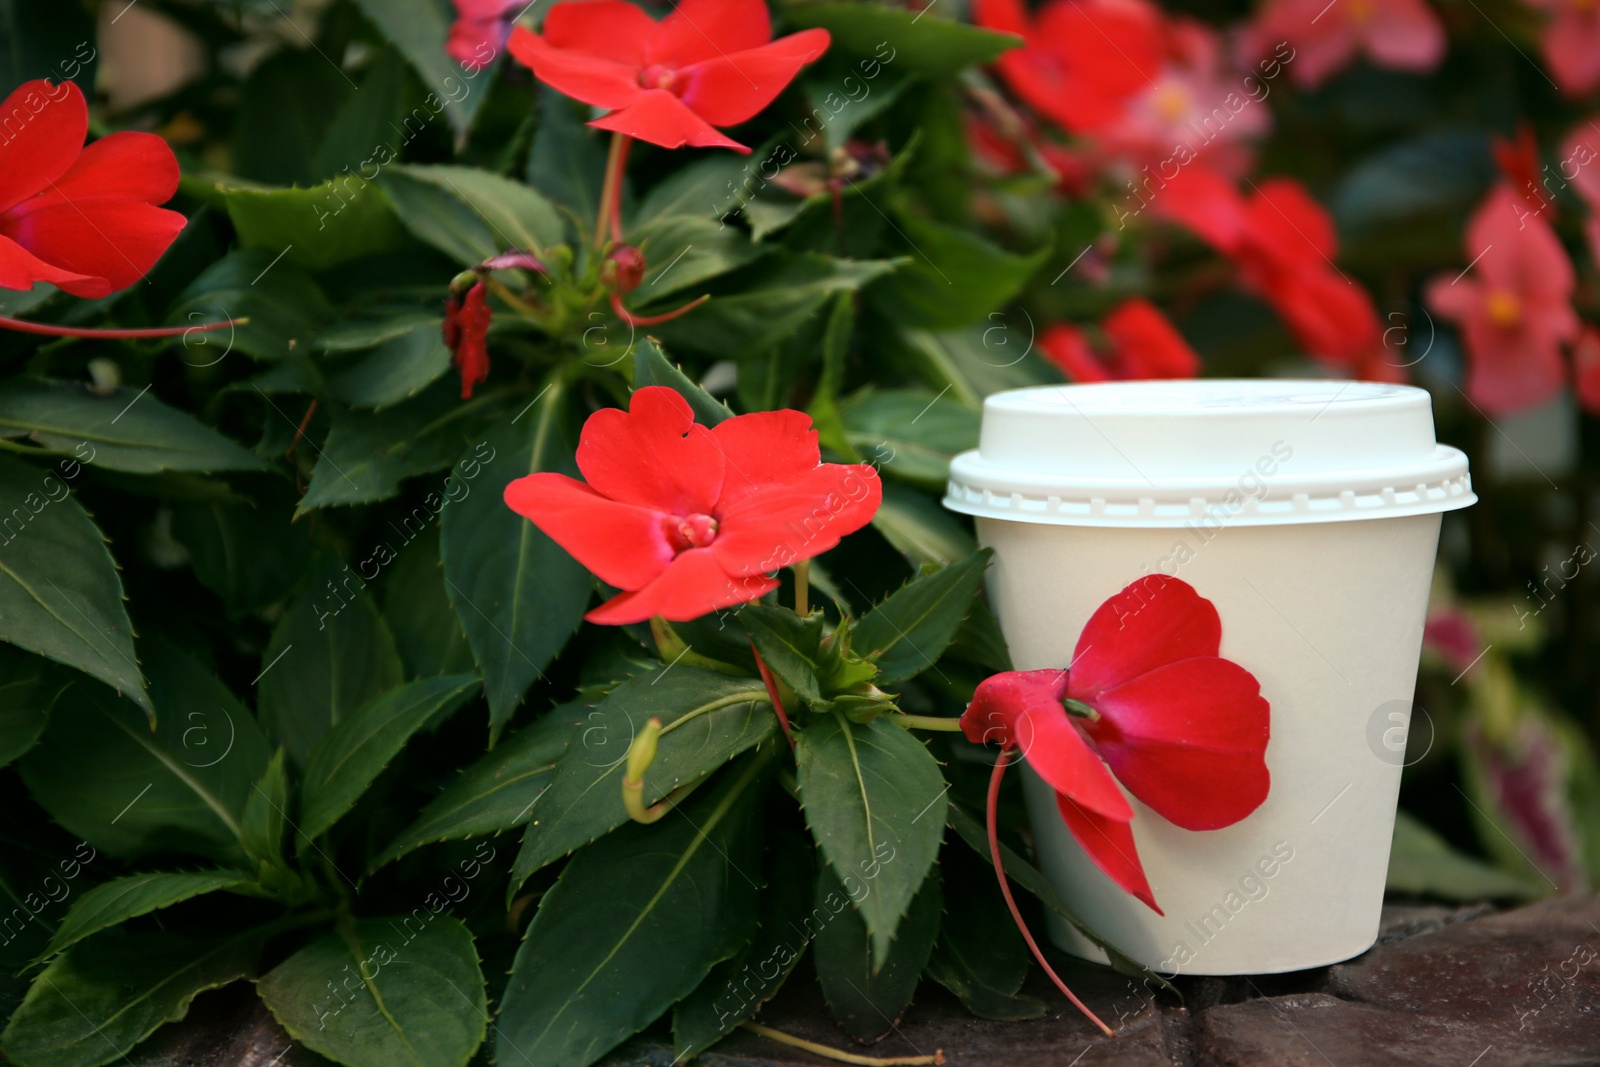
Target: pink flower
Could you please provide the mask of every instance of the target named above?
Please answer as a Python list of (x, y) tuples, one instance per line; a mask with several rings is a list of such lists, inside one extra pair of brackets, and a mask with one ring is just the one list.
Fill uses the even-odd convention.
[(1600, 331), (1593, 326), (1585, 325), (1572, 349), (1576, 395), (1582, 408), (1591, 414), (1600, 415)]
[(1551, 185), (1557, 180), (1569, 183), (1589, 210), (1589, 216), (1584, 227), (1592, 256), (1600, 262), (1600, 124), (1595, 117), (1581, 123), (1568, 136), (1562, 158), (1558, 165), (1558, 176), (1551, 179)]
[(1464, 249), (1472, 266), (1456, 278), (1441, 276), (1428, 285), (1425, 298), (1434, 311), (1460, 327), (1469, 364), (1466, 394), (1490, 415), (1506, 415), (1534, 407), (1558, 393), (1567, 377), (1560, 347), (1577, 336), (1579, 322), (1570, 304), (1575, 282), (1573, 268), (1551, 225), (1504, 181), (1492, 190), (1468, 222)]
[(1140, 297), (1124, 301), (1106, 317), (1101, 325), (1107, 344), (1094, 346), (1082, 330), (1069, 325), (1052, 326), (1040, 338), (1040, 352), (1075, 382), (1096, 382), (1114, 380), (1189, 378), (1199, 375), (1200, 359), (1173, 325), (1154, 305)]
[(1546, 63), (1562, 91), (1573, 97), (1583, 96), (1600, 86), (1600, 6), (1592, 0), (1529, 0), (1530, 4), (1549, 13), (1551, 17), (1542, 34), (1541, 45)]
[(1246, 34), (1243, 51), (1248, 55), (1266, 54), (1276, 43), (1287, 42), (1294, 50), (1293, 60), (1286, 63), (1291, 78), (1298, 86), (1313, 88), (1352, 62), (1363, 51), (1376, 66), (1408, 71), (1432, 71), (1443, 58), (1446, 42), (1443, 26), (1423, 0), (1270, 0)]
[(457, 15), (445, 47), (448, 54), (468, 70), (477, 71), (491, 63), (506, 43), (514, 16), (527, 6), (525, 0), (454, 0)]

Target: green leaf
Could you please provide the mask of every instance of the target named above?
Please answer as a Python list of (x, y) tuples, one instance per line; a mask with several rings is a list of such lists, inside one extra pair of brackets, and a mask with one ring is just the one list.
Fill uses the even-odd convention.
[[(493, 77), (493, 52), (483, 57), (488, 65), (476, 71), (462, 68), (445, 50), (455, 12), (445, 0), (357, 0), (357, 6), (412, 65), (430, 92), (426, 105), (429, 115), (444, 114), (455, 133), (458, 143), (464, 140), (487, 96)], [(491, 76), (479, 84), (476, 79), (487, 71)]]
[(1450, 847), (1445, 840), (1408, 812), (1400, 810), (1397, 815), (1389, 861), (1386, 890), (1391, 892), (1433, 897), (1454, 901), (1472, 901), (1490, 899), (1530, 899), (1543, 895), (1539, 887)]
[(182, 339), (181, 358), (186, 365), (199, 369), (217, 366), (235, 350), (254, 359), (279, 360), (316, 334), (321, 323), (332, 315), (332, 308), (318, 286), (296, 265), (275, 259), (279, 251), (244, 250), (232, 252), (210, 265), (187, 286), (167, 320), (170, 325), (196, 327), (204, 323), (247, 317), (250, 322), (216, 331), (191, 331)]
[(179, 849), (237, 861), (240, 814), (255, 781), (267, 764), (267, 748), (255, 721), (225, 686), (182, 652), (162, 641), (144, 648), (157, 719), (154, 731), (133, 705), (100, 686), (78, 679), (58, 700), (45, 734), (18, 766), (33, 795), (58, 822), (99, 849), (124, 858)]
[(640, 286), (627, 297), (629, 306), (642, 308), (670, 295), (694, 287), (746, 264), (762, 253), (738, 229), (707, 218), (680, 215), (663, 218), (636, 232), (629, 234), (629, 240), (638, 246), (647, 258), (647, 269)]
[(397, 49), (390, 47), (379, 50), (369, 64), (357, 91), (352, 92), (334, 115), (309, 163), (310, 174), (317, 177), (336, 177), (349, 188), (365, 189), (378, 169), (390, 163), (397, 154), (394, 147), (400, 123), (420, 110), (411, 108), (416, 102), (408, 65)]
[(980, 597), (973, 601), (972, 609), (962, 623), (950, 645), (949, 654), (986, 668), (993, 673), (1008, 672), (1014, 670), (1007, 642), (987, 602)]
[(134, 657), (130, 623), (122, 603), (122, 585), (104, 537), (77, 500), (70, 497), (68, 460), (57, 465), (63, 477), (0, 457), (0, 639), (87, 673), (122, 691), (148, 712), (153, 711)]
[(496, 1059), (570, 1067), (586, 1067), (693, 991), (716, 963), (729, 957), (748, 941), (755, 926), (757, 887), (747, 872), (756, 868), (753, 827), (761, 799), (751, 791), (767, 761), (749, 760), (738, 777), (685, 811), (673, 811), (655, 826), (630, 825), (576, 855), (543, 900), (516, 957), (498, 1023)]
[(308, 48), (281, 47), (266, 54), (249, 72), (238, 89), (238, 101), (232, 114), (229, 161), (232, 172), (247, 180), (274, 185), (309, 185), (322, 176), (312, 173), (311, 166), (338, 110), (358, 94), (355, 83), (324, 54)]
[(257, 992), (290, 1036), (310, 1049), (349, 1067), (464, 1067), (485, 1037), (488, 1016), (484, 979), (472, 935), (458, 919), (441, 913), (444, 898), (430, 893), (428, 905), (403, 916), (348, 921), (289, 957), (257, 982)]
[(311, 564), (312, 550), (309, 524), (290, 522), (295, 501), (288, 486), (275, 480), (272, 484), (255, 487), (250, 502), (180, 501), (173, 504), (173, 534), (188, 552), (189, 560), (199, 581), (220, 596), (230, 617), (247, 615), (285, 600)]
[(739, 615), (767, 666), (805, 701), (814, 706), (823, 704), (822, 682), (820, 676), (824, 673), (822, 641), (827, 635), (825, 618), (819, 610), (805, 619), (786, 609), (751, 602), (741, 609)]
[(261, 660), (258, 707), (270, 735), (287, 750), (292, 761), (301, 766), (324, 734), (366, 702), (400, 684), (403, 675), (393, 639), (359, 577), (347, 566), (336, 568), (328, 563), (293, 604), (276, 627)]
[[(328, 385), (330, 393), (344, 403), (357, 408), (385, 408), (416, 396), (450, 370), (452, 356), (442, 337), (442, 320), (434, 316), (407, 315), (391, 321), (391, 329), (369, 353), (330, 372)], [(318, 344), (326, 344), (328, 335), (324, 334)]]
[(495, 425), (485, 436), (484, 471), (470, 495), (446, 508), (441, 520), (441, 548), (446, 589), (484, 680), (490, 711), (491, 739), (500, 733), (534, 681), (554, 659), (580, 624), (594, 586), (591, 576), (566, 551), (503, 502), (504, 489), (513, 479), (544, 470), (575, 474), (573, 434), (568, 424), (568, 385), (554, 378), (539, 397), (514, 418)]
[(874, 897), (877, 885), (853, 877), (845, 884), (829, 869), (818, 879), (813, 915), (822, 917), (822, 924), (813, 938), (814, 963), (826, 1001), (839, 1027), (856, 1040), (873, 1040), (889, 1032), (910, 1003), (938, 936), (942, 902), (939, 873), (935, 866), (914, 890), (915, 894), (886, 954), (878, 951), (875, 938), (870, 936), (858, 907)]
[(988, 64), (1006, 51), (1024, 43), (1018, 35), (991, 31), (937, 16), (924, 18), (925, 11), (857, 4), (836, 3), (798, 7), (789, 13), (791, 22), (803, 27), (819, 26), (830, 30), (833, 52), (872, 57), (885, 66), (927, 76), (948, 77), (968, 67)]
[(195, 995), (245, 977), (259, 953), (263, 937), (257, 930), (225, 938), (188, 939), (165, 933), (137, 934), (95, 939), (72, 947), (39, 974), (0, 1038), (0, 1044), (13, 1062), (31, 1067), (97, 1067), (122, 1060), (127, 1052), (164, 1023), (183, 1019)]
[(524, 184), (484, 170), (453, 165), (391, 166), (380, 179), (400, 219), (418, 239), (435, 247), (466, 267), (512, 249), (536, 254), (563, 241), (566, 229), (559, 211), (542, 194)]
[(855, 327), (855, 299), (852, 293), (840, 293), (834, 299), (823, 341), (823, 368), (808, 410), (818, 431), (821, 447), (838, 453), (850, 462), (861, 462), (862, 458), (848, 439), (840, 410), (839, 395), (844, 377), (850, 339)]
[[(392, 632), (409, 677), (473, 672), (476, 667), (463, 629), (452, 608), (445, 587), (439, 549), (439, 534), (435, 523), (397, 551), (385, 540), (369, 558), (372, 566), (389, 566), (383, 593), (383, 614)], [(465, 471), (479, 472), (480, 468), (467, 461), (457, 466), (455, 486), (466, 486), (462, 493), (473, 491)]]
[(1050, 255), (1048, 246), (1029, 256), (1013, 255), (969, 231), (898, 211), (896, 229), (906, 242), (907, 264), (873, 289), (870, 297), (892, 319), (932, 329), (963, 327), (979, 322), (1013, 298)]
[(438, 715), (445, 715), (468, 701), (479, 680), (474, 675), (446, 675), (411, 682), (379, 695), (334, 725), (319, 741), (307, 760), (302, 791), (302, 815), (298, 831), (303, 838), (314, 839), (330, 829), (354, 804), (418, 729)]
[[(87, 94), (92, 94), (98, 53), (96, 47), (96, 19), (89, 9), (80, 5), (43, 5), (22, 0), (0, 0), (0, 86), (11, 88), (38, 78), (49, 78), (56, 81), (77, 81)], [(33, 108), (36, 104), (24, 96), (23, 106)], [(45, 105), (42, 100), (37, 105), (41, 110)]]
[(554, 708), (535, 723), (505, 736), (489, 753), (461, 772), (370, 865), (374, 870), (425, 845), (435, 842), (495, 834), (525, 824), (530, 817), (535, 803), (552, 781), (559, 761), (574, 733), (574, 716), (587, 709), (576, 703)]
[(29, 439), (50, 453), (75, 455), (81, 462), (124, 472), (255, 470), (265, 467), (261, 458), (187, 414), (166, 405), (143, 391), (124, 386), (100, 395), (77, 383), (19, 377), (0, 383), (0, 437)]
[(42, 657), (30, 654), (8, 645), (0, 645), (0, 716), (0, 767), (9, 764), (23, 755), (35, 745), (48, 723), (51, 710), (74, 676)]
[(1012, 1021), (1042, 1017), (1046, 1009), (1042, 1000), (1019, 993), (1031, 966), (1029, 953), (996, 885), (993, 869), (962, 849), (947, 852), (940, 863), (946, 897), (954, 903), (945, 913), (938, 941), (927, 967), (927, 974), (957, 996), (968, 1010), (982, 1018)]
[(695, 990), (674, 1007), (672, 1022), (675, 1058), (684, 1063), (705, 1050), (755, 1014), (759, 1007), (777, 994), (798, 963), (809, 942), (816, 869), (812, 848), (797, 835), (782, 833), (769, 842), (764, 869), (764, 884), (757, 903), (757, 927), (747, 947), (715, 966)]
[(405, 243), (406, 234), (380, 186), (354, 175), (308, 188), (270, 188), (218, 186), (218, 192), (243, 248), (257, 250), (314, 271), (326, 270), (358, 258), (396, 250)]
[(990, 312), (987, 325), (952, 331), (903, 330), (896, 345), (891, 345), (887, 355), (908, 374), (922, 377), (927, 383), (942, 392), (949, 385), (948, 395), (977, 412), (986, 396), (1003, 390), (1057, 382), (1058, 376), (1041, 357), (1028, 358), (1036, 346), (1037, 325), (1024, 314), (1017, 318), (1002, 312)]
[[(648, 226), (659, 220), (675, 216), (692, 216), (721, 221), (734, 212), (766, 180), (757, 172), (766, 162), (776, 143), (770, 143), (747, 156), (733, 153), (710, 153), (680, 168), (652, 187), (625, 221), (628, 231)], [(793, 159), (793, 149), (781, 148), (781, 152)], [(773, 157), (773, 166), (789, 160)], [(752, 169), (751, 159), (764, 162)]]
[(281, 748), (274, 755), (247, 798), (240, 821), (240, 844), (256, 870), (286, 867), (284, 853), (285, 831), (288, 819), (288, 785), (285, 753)]
[(317, 452), (317, 461), (297, 516), (317, 508), (373, 502), (395, 496), (404, 479), (449, 467), (464, 446), (459, 424), (442, 421), (455, 401), (452, 387), (436, 388), (405, 403), (379, 411), (334, 408), (331, 429)]
[(887, 685), (909, 679), (932, 666), (956, 634), (981, 587), (986, 569), (994, 553), (985, 548), (959, 561), (911, 580), (858, 621), (852, 632), (855, 651), (877, 662), (880, 668), (879, 684)]
[(939, 766), (925, 746), (905, 729), (879, 718), (862, 725), (836, 714), (822, 717), (798, 733), (796, 752), (799, 795), (811, 833), (838, 878), (869, 878), (873, 891), (857, 903), (880, 965), (886, 960), (898, 925), (936, 858), (942, 837), (947, 788)]
[(629, 678), (583, 718), (548, 790), (540, 797), (524, 836), (511, 881), (512, 892), (535, 870), (629, 821), (620, 790), (626, 754), (636, 734), (652, 716), (664, 723), (655, 760), (645, 776), (643, 804), (652, 805), (683, 783), (695, 781), (773, 735), (777, 723), (765, 688), (758, 679), (732, 677), (698, 668), (681, 665)]
[[(882, 502), (872, 521), (873, 526), (891, 545), (914, 563), (947, 563), (970, 555), (977, 547), (972, 535), (956, 518), (925, 494), (894, 483), (884, 482)], [(866, 458), (870, 461), (875, 457), (869, 454)]]
[(95, 886), (76, 900), (50, 942), (46, 954), (55, 955), (91, 935), (139, 916), (218, 890), (251, 885), (250, 879), (238, 871), (216, 871), (134, 874)]
[(959, 452), (978, 447), (979, 414), (955, 399), (923, 389), (895, 389), (880, 391), (869, 388), (852, 396), (842, 404), (842, 419), (849, 444), (861, 454), (881, 457), (881, 469), (888, 474), (930, 490), (942, 492), (948, 481), (950, 460)]
[(527, 183), (571, 213), (571, 222), (576, 234), (587, 235), (598, 215), (599, 192), (602, 188), (606, 157), (601, 137), (584, 123), (588, 108), (546, 86), (539, 86), (539, 123), (531, 148), (526, 170)]
[(715, 426), (725, 419), (733, 416), (733, 412), (724, 404), (713, 397), (667, 360), (658, 346), (647, 338), (637, 342), (633, 370), (633, 384), (636, 389), (651, 385), (664, 386), (674, 389), (687, 400), (694, 412), (696, 421), (706, 426)]

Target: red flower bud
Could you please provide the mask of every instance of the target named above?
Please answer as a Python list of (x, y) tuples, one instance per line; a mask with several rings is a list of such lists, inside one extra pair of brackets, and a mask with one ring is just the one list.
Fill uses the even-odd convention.
[(462, 381), (462, 399), (471, 398), (473, 387), (488, 378), (489, 366), (486, 338), (492, 315), (487, 303), (486, 285), (480, 279), (468, 289), (464, 296), (450, 295), (447, 300), (442, 336), (450, 350)]
[(632, 245), (619, 245), (610, 252), (602, 268), (602, 279), (607, 288), (617, 293), (626, 294), (637, 288), (642, 281), (647, 268), (647, 261), (641, 250)]

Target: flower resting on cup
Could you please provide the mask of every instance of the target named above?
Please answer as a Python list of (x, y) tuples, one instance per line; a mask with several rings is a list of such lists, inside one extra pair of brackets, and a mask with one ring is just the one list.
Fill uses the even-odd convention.
[(590, 416), (583, 429), (575, 460), (587, 483), (556, 473), (534, 473), (511, 482), (504, 491), (507, 505), (528, 519), (603, 581), (624, 591), (585, 616), (591, 622), (621, 626), (658, 617), (683, 622), (767, 594), (780, 584), (771, 572), (823, 553), (871, 520), (881, 501), (881, 485), (872, 466), (821, 463), (817, 434), (808, 415), (790, 409), (728, 417), (713, 428), (697, 423), (689, 403), (673, 389), (651, 385), (634, 392), (629, 410), (603, 409)]
[(1131, 828), (1134, 812), (1118, 783), (1160, 817), (1188, 830), (1215, 830), (1241, 821), (1265, 801), (1271, 781), (1263, 756), (1269, 739), (1269, 705), (1252, 673), (1219, 655), (1222, 625), (1214, 605), (1181, 580), (1153, 574), (1132, 583), (1096, 609), (1079, 637), (1070, 669), (1006, 672), (981, 682), (961, 722), (968, 739), (1019, 750), (1031, 768), (1055, 790), (1063, 822), (1096, 865), (1118, 885), (1161, 914), (1136, 850)]

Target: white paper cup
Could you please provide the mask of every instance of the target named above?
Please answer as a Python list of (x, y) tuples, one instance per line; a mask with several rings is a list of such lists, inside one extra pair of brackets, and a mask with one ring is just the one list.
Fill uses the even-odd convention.
[[(1325, 965), (1359, 954), (1375, 942), (1441, 513), (1474, 502), (1464, 454), (1436, 443), (1428, 393), (1411, 387), (1335, 381), (1200, 380), (1044, 387), (999, 393), (985, 402), (980, 447), (953, 460), (946, 507), (976, 516), (979, 540), (996, 551), (988, 588), (1017, 670), (1067, 667), (1084, 624), (1099, 605), (1140, 575), (1161, 572), (1181, 578), (1214, 603), (1222, 620), (1221, 654), (1254, 673), (1271, 708), (1268, 798), (1250, 817), (1219, 831), (1178, 829), (1132, 798), (1134, 838), (1163, 918), (1117, 886), (1093, 864), (1061, 822), (1050, 788), (1029, 770), (1024, 784), (1043, 868), (1088, 924), (1138, 961), (1166, 975), (1272, 973)], [(1104, 961), (1098, 950), (1052, 916), (1051, 936), (1069, 952)]]

